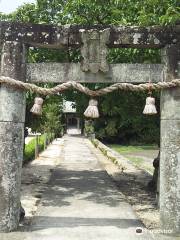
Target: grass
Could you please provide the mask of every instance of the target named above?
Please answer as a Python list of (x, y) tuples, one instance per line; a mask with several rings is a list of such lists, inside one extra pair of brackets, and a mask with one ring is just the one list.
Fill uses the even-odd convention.
[(123, 154), (124, 152), (125, 154), (132, 153), (137, 151), (152, 150), (157, 150), (158, 148), (158, 146), (156, 145), (143, 145), (131, 146), (133, 145), (126, 146), (115, 144), (110, 144), (112, 145), (107, 145), (111, 148)]
[[(131, 145), (127, 146), (115, 144), (108, 145), (108, 147), (109, 147), (123, 155), (135, 166), (141, 169), (143, 169), (150, 173), (151, 174), (153, 174), (154, 169), (152, 164), (147, 163), (143, 157), (139, 156), (135, 156), (137, 153), (142, 152), (142, 153), (147, 151), (150, 150), (157, 150), (159, 149), (157, 145), (139, 145), (133, 146)], [(113, 163), (118, 164), (118, 162), (116, 158), (108, 155), (107, 150), (102, 147), (100, 147), (98, 141), (96, 140), (92, 140), (92, 142), (96, 148), (99, 148), (104, 155), (113, 162)], [(130, 155), (131, 153), (132, 155), (132, 156)], [(133, 155), (134, 152), (134, 157)]]
[(137, 167), (141, 169), (143, 169), (147, 171), (152, 174), (153, 174), (154, 169), (152, 164), (152, 166), (147, 165), (143, 158), (134, 157), (132, 156), (128, 156), (128, 159)]
[(142, 158), (134, 157), (129, 156), (128, 159), (136, 165), (139, 166), (141, 166), (142, 162), (143, 164), (143, 159)]
[[(154, 169), (152, 165), (151, 167), (144, 159), (142, 155), (142, 158), (138, 156), (139, 157), (133, 156), (133, 152), (135, 156), (137, 152), (144, 152), (150, 150), (158, 150), (158, 146), (156, 145), (145, 145), (131, 146), (133, 145), (128, 146), (124, 146), (116, 144), (111, 144), (113, 145), (109, 145), (109, 147), (123, 155), (130, 161), (132, 162), (132, 164), (139, 168), (143, 169), (147, 171), (152, 174)], [(127, 154), (132, 154), (132, 156), (130, 155)]]

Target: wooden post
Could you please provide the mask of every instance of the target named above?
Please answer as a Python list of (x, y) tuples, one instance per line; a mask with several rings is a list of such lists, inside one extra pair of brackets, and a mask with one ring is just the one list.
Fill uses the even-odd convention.
[(49, 144), (49, 133), (47, 131), (47, 147)]
[[(8, 232), (18, 228), (20, 209), (20, 196), (21, 176), (21, 172), (23, 157), (24, 135), (25, 109), (25, 95), (23, 91), (8, 87), (2, 84), (0, 88), (0, 232)], [(25, 61), (25, 47), (20, 43), (12, 41), (8, 41), (3, 44), (1, 62), (1, 75), (10, 77), (17, 79), (21, 81), (25, 81), (26, 72)]]
[(36, 135), (35, 138), (35, 159), (38, 158), (39, 153), (38, 144), (38, 135)]
[[(160, 210), (161, 228), (174, 235), (180, 235), (180, 88), (173, 88), (171, 89), (163, 90), (161, 96), (161, 143), (160, 166)], [(165, 81), (170, 81), (173, 79), (178, 77), (179, 73), (178, 62), (180, 59), (180, 46), (174, 45), (170, 45), (165, 47), (162, 51), (162, 60), (165, 65)]]
[(50, 143), (52, 143), (52, 132), (50, 132)]
[(44, 133), (44, 151), (46, 149), (47, 145), (47, 133)]

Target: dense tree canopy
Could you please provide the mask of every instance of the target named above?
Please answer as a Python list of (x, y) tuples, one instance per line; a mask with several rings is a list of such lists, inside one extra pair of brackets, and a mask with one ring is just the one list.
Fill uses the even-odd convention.
[(18, 10), (8, 16), (3, 16), (4, 19), (9, 18), (17, 21), (42, 23), (65, 24), (93, 24), (98, 23), (98, 24), (133, 25), (141, 25), (145, 26), (152, 25), (161, 25), (174, 24), (179, 21), (180, 5), (178, 0), (165, 0), (161, 1), (157, 0), (143, 0), (145, 1), (137, 0), (78, 0), (37, 0), (36, 4), (25, 4), (18, 8)]
[[(93, 0), (71, 0), (67, 1), (63, 0), (37, 0), (36, 4), (25, 4), (20, 7), (13, 13), (8, 15), (0, 14), (0, 20), (7, 20), (36, 23), (47, 23), (63, 25), (66, 24), (84, 24), (88, 25), (95, 24), (134, 25), (144, 26), (153, 25), (165, 25), (176, 24), (180, 22), (180, 5), (178, 0), (165, 0), (161, 1), (157, 0)], [(146, 142), (150, 143), (154, 142), (158, 143), (159, 139), (159, 115), (151, 117), (143, 116), (142, 112), (145, 102), (146, 94), (140, 94), (116, 92), (100, 98), (99, 101), (99, 106), (102, 117), (95, 122), (95, 127), (98, 137), (107, 141), (136, 142)], [(109, 49), (108, 60), (111, 63), (160, 63), (160, 51), (152, 49)], [(59, 62), (75, 62), (79, 61), (80, 55), (78, 50), (69, 49), (65, 51), (29, 48), (29, 61), (34, 62), (56, 61)], [(68, 90), (64, 98), (76, 101), (78, 114), (83, 118), (83, 112), (87, 105), (88, 101), (87, 97), (76, 92), (69, 92)], [(56, 105), (62, 103), (62, 96), (57, 96), (54, 100)], [(28, 96), (28, 107), (32, 102), (32, 94)], [(159, 97), (158, 93), (154, 93), (156, 96), (158, 108), (159, 108)], [(96, 86), (89, 85), (93, 88), (102, 87), (102, 84), (96, 84)], [(48, 107), (45, 108), (48, 112)]]

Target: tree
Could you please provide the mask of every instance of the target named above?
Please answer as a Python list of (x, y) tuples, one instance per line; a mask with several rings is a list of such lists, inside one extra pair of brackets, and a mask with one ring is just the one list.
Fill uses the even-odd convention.
[[(37, 0), (37, 4), (24, 4), (13, 13), (9, 15), (0, 15), (1, 20), (10, 19), (17, 21), (40, 23), (61, 24), (83, 24), (87, 25), (96, 24), (133, 25), (145, 26), (156, 25), (166, 25), (179, 23), (180, 15), (180, 10), (179, 1), (175, 0), (144, 0), (143, 3), (139, 0), (86, 0), (71, 0), (67, 1), (63, 0)], [(146, 117), (142, 115), (142, 110), (145, 103), (146, 94), (137, 94), (118, 92), (99, 98), (99, 106), (101, 114), (101, 118), (95, 121), (95, 128), (98, 136), (104, 140), (115, 141), (115, 139), (126, 142), (131, 141), (135, 141), (158, 142), (159, 126), (159, 116), (151, 117)], [(109, 49), (108, 60), (111, 63), (160, 63), (160, 51), (155, 49)], [(50, 50), (34, 48), (30, 50), (29, 61), (33, 62), (52, 61), (63, 62), (67, 61), (74, 62), (79, 61), (80, 57), (79, 51), (70, 49), (63, 51)], [(88, 98), (74, 91), (69, 91), (65, 94), (65, 98), (76, 102), (76, 105), (79, 116), (83, 117), (83, 112), (88, 103)], [(91, 85), (86, 84), (92, 88), (97, 88), (102, 87), (102, 84)], [(159, 97), (157, 93), (157, 103), (159, 103)]]
[(43, 132), (54, 133), (55, 133), (56, 136), (60, 136), (63, 129), (63, 128), (62, 124), (60, 120), (61, 120), (61, 116), (62, 112), (61, 113), (60, 109), (61, 111), (59, 103), (53, 102), (45, 105), (44, 110), (44, 116), (43, 120), (41, 124), (41, 129)]
[(35, 96), (34, 92), (33, 95), (31, 92), (27, 92), (26, 97), (26, 122), (26, 126), (31, 127), (33, 132), (34, 131), (47, 132), (55, 133), (56, 136), (60, 135), (60, 134), (62, 130), (63, 126), (61, 121), (63, 112), (63, 97), (60, 95), (51, 96), (43, 97), (44, 99), (42, 116), (37, 116), (31, 113), (30, 110), (32, 107), (34, 100)]

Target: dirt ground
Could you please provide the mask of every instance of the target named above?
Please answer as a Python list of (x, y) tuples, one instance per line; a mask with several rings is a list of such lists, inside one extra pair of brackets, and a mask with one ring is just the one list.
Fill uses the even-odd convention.
[[(122, 193), (126, 196), (130, 204), (132, 205), (135, 210), (137, 214), (149, 230), (150, 229), (159, 229), (159, 210), (157, 201), (156, 192), (151, 190), (147, 187), (148, 183), (152, 178), (152, 176), (143, 172), (143, 170), (141, 170), (132, 166), (133, 167), (129, 167), (129, 171), (125, 171), (119, 175), (116, 174), (115, 178), (117, 186), (121, 189)], [(152, 169), (154, 170), (153, 166)], [(152, 166), (152, 161), (151, 164)]]
[[(116, 165), (106, 158), (102, 154), (99, 149), (90, 148), (98, 157), (101, 162), (108, 173), (112, 177), (116, 184), (118, 188), (126, 197), (128, 201), (133, 207), (135, 211), (138, 216), (146, 226), (149, 229), (159, 229), (159, 212), (158, 207), (156, 201), (156, 196), (155, 192), (149, 191), (147, 187), (148, 182), (152, 179), (152, 176), (141, 169), (136, 168), (132, 163), (116, 152), (106, 146), (103, 146), (119, 161)], [(125, 168), (122, 172), (122, 165)]]
[(132, 174), (125, 173), (120, 177), (116, 177), (116, 183), (119, 188), (124, 195), (125, 195), (128, 200), (128, 202), (132, 205), (138, 216), (142, 221), (148, 229), (159, 229), (159, 210), (156, 201), (156, 194), (153, 192), (149, 191), (147, 187), (144, 183), (142, 177), (142, 181), (140, 181), (136, 178), (136, 174), (135, 172), (130, 173)]
[[(142, 169), (136, 167), (126, 158), (110, 148), (103, 144), (99, 142), (98, 148), (91, 147), (92, 152), (94, 152), (103, 166), (111, 177), (112, 177), (115, 182), (117, 187), (125, 196), (127, 200), (132, 206), (135, 212), (138, 217), (146, 227), (155, 235), (157, 240), (180, 240), (180, 237), (174, 237), (163, 233), (163, 231), (160, 227), (160, 219), (159, 210), (156, 198), (156, 193), (149, 190), (147, 186), (148, 182), (152, 179), (152, 175)], [(112, 156), (117, 159), (117, 164), (115, 164), (107, 157), (108, 155)], [(102, 153), (102, 147), (106, 152), (106, 157)]]

